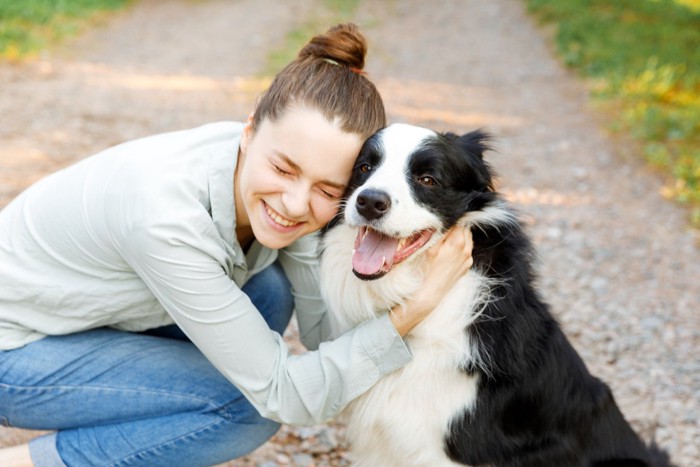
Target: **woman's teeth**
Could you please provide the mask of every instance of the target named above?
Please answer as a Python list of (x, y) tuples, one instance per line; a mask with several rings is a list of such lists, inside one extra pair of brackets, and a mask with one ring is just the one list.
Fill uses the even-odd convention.
[(280, 216), (266, 204), (265, 207), (268, 214), (271, 219), (272, 219), (278, 224), (285, 227), (291, 227), (299, 224), (299, 222), (290, 221)]

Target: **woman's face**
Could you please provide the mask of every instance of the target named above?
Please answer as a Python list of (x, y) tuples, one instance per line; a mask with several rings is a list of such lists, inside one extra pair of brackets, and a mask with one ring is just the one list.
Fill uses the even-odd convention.
[(363, 143), (361, 135), (344, 132), (336, 123), (328, 121), (322, 114), (314, 110), (293, 106), (275, 121), (263, 120), (254, 134), (249, 124), (241, 135), (240, 153), (234, 181), (236, 206), (236, 224), (240, 242), (245, 240), (239, 232), (252, 230), (254, 237), (267, 248), (279, 249), (289, 245), (302, 236), (318, 230), (331, 220), (338, 210), (340, 199), (349, 180), (354, 163)]

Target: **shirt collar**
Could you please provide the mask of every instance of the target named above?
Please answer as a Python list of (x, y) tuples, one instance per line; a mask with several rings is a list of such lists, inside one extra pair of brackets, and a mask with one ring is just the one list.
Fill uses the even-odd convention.
[(237, 164), (240, 139), (240, 134), (235, 139), (221, 146), (214, 151), (210, 162), (208, 179), (211, 214), (214, 223), (219, 234), (228, 246), (239, 252), (240, 248), (235, 233), (235, 221), (236, 217), (233, 184), (234, 173)]
[(233, 253), (233, 278), (237, 284), (243, 285), (248, 278), (266, 267), (276, 259), (277, 251), (264, 247), (255, 240), (245, 255), (235, 235), (235, 224), (236, 216), (233, 184), (235, 170), (237, 165), (240, 140), (240, 134), (233, 139), (214, 150), (210, 162), (208, 176), (211, 217), (220, 236)]

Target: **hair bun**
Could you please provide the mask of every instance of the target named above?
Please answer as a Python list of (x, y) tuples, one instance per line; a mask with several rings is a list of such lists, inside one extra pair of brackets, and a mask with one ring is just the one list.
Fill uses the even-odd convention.
[(314, 57), (320, 59), (330, 59), (342, 65), (359, 70), (364, 69), (365, 58), (367, 51), (367, 46), (366, 41), (356, 25), (351, 23), (337, 25), (329, 29), (326, 33), (315, 36), (309, 42), (299, 53), (299, 58)]

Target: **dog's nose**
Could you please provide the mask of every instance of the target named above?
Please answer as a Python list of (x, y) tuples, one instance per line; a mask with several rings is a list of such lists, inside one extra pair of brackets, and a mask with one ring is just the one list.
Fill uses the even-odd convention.
[(359, 194), (356, 201), (356, 207), (359, 214), (369, 220), (377, 219), (383, 216), (388, 211), (391, 206), (391, 200), (387, 193), (373, 189), (366, 189)]

